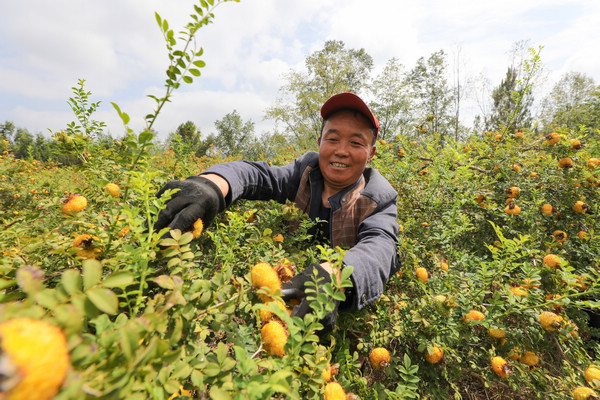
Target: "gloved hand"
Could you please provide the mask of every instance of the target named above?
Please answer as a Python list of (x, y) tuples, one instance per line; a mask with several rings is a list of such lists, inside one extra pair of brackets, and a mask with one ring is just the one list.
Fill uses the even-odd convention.
[(193, 230), (193, 225), (200, 217), (205, 227), (211, 223), (217, 214), (225, 209), (225, 200), (221, 191), (217, 185), (208, 179), (200, 176), (192, 176), (182, 181), (173, 181), (169, 182), (165, 185), (156, 193), (156, 197), (160, 197), (166, 190), (173, 189), (181, 189), (172, 195), (171, 199), (166, 203), (166, 207), (160, 211), (154, 229), (159, 230), (168, 226), (171, 230), (178, 229), (184, 232)]
[[(311, 302), (318, 301), (316, 298), (319, 293), (325, 293), (321, 288), (324, 284), (331, 283), (330, 274), (317, 263), (312, 263), (309, 267), (294, 277), (289, 282), (282, 284), (281, 294), (283, 298), (286, 302), (292, 299), (300, 300), (300, 304), (294, 307), (291, 315), (303, 318), (307, 313), (312, 312)], [(320, 336), (330, 332), (334, 329), (337, 319), (337, 313), (340, 301), (328, 297), (328, 301), (332, 302), (335, 306), (333, 310), (328, 312), (320, 322), (324, 326), (323, 330), (319, 332)], [(318, 292), (306, 293), (307, 288), (306, 283), (313, 281), (314, 269), (316, 268), (317, 272), (317, 279), (320, 282), (317, 284)], [(309, 295), (312, 299), (308, 299)]]

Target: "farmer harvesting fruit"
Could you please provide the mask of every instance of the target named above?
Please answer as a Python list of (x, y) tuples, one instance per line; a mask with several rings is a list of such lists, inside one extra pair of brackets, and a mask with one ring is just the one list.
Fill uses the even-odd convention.
[[(167, 183), (156, 195), (160, 197), (167, 189), (178, 189), (160, 213), (155, 228), (160, 229), (167, 227), (188, 232), (199, 217), (207, 225), (222, 211), (238, 199), (292, 201), (313, 220), (323, 220), (314, 227), (315, 243), (327, 242), (332, 246), (344, 246), (349, 248), (343, 259), (344, 266), (353, 266), (351, 278), (354, 287), (345, 290), (346, 300), (340, 304), (321, 321), (325, 331), (333, 330), (337, 317), (337, 310), (358, 310), (375, 300), (382, 294), (384, 285), (397, 268), (397, 256), (396, 237), (398, 232), (396, 192), (382, 175), (366, 165), (375, 153), (379, 127), (378, 120), (360, 97), (351, 93), (339, 93), (328, 99), (321, 108), (322, 123), (318, 152), (308, 152), (288, 165), (271, 167), (265, 162), (234, 161), (213, 166), (197, 176)], [(312, 309), (304, 292), (305, 284), (311, 280), (315, 267), (319, 277), (330, 283), (333, 270), (330, 264), (326, 262), (312, 265), (281, 286), (284, 299), (296, 298), (301, 301), (291, 314), (302, 317)]]

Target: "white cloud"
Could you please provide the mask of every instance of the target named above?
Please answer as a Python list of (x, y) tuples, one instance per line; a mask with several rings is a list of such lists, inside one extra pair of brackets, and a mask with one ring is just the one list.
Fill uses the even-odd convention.
[[(459, 48), (464, 77), (484, 74), (495, 87), (502, 79), (510, 62), (509, 52), (515, 41), (528, 40), (531, 46), (545, 45), (541, 54), (551, 85), (564, 73), (571, 71), (585, 72), (600, 83), (600, 56), (596, 52), (600, 11), (600, 3), (586, 0), (508, 0), (501, 2), (430, 0), (419, 2), (404, 0), (375, 0), (368, 2), (356, 0), (308, 0), (302, 1), (280, 0), (242, 1), (222, 4), (215, 11), (215, 22), (199, 30), (198, 42), (204, 49), (205, 67), (200, 78), (176, 92), (155, 126), (163, 137), (187, 119), (193, 121), (206, 133), (214, 129), (213, 122), (236, 108), (244, 120), (251, 119), (256, 123), (258, 132), (270, 129), (270, 123), (262, 121), (264, 110), (274, 102), (283, 83), (282, 75), (291, 70), (303, 68), (305, 59), (311, 52), (321, 49), (325, 40), (343, 40), (347, 48), (364, 48), (380, 69), (393, 56), (410, 70), (417, 60), (443, 48), (450, 64)], [(73, 119), (66, 102), (79, 78), (86, 78), (86, 89), (92, 91), (92, 101), (102, 100), (101, 110), (93, 117), (107, 122), (112, 134), (121, 135), (122, 127), (109, 102), (114, 101), (132, 116), (132, 127), (139, 130), (144, 126), (143, 116), (152, 110), (153, 104), (146, 94), (161, 95), (168, 61), (164, 44), (154, 16), (156, 10), (177, 33), (188, 20), (194, 0), (104, 0), (100, 2), (91, 0), (27, 0), (5, 3), (0, 18), (0, 117), (0, 121), (9, 120), (34, 132), (59, 129)]]

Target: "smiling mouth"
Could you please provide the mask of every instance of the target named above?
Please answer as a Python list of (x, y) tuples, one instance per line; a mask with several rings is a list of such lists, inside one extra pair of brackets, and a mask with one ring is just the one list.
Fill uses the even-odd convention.
[(330, 164), (335, 167), (340, 168), (346, 168), (349, 166), (346, 164), (335, 162), (331, 162)]

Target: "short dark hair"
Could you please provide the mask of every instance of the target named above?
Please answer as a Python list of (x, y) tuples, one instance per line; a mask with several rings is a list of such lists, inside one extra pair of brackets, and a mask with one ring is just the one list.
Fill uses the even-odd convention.
[[(322, 122), (320, 132), (320, 137), (322, 136), (324, 127), (327, 120), (331, 117), (335, 115), (340, 112), (347, 111), (348, 111), (352, 112), (354, 116), (360, 115), (364, 117), (368, 122), (369, 120), (367, 116), (366, 116), (362, 113), (354, 109), (348, 108), (342, 108), (334, 111), (322, 119)], [(374, 146), (376, 142), (377, 134), (378, 129), (374, 126), (371, 124), (370, 130), (372, 134), (373, 138), (372, 142), (372, 146)]]

